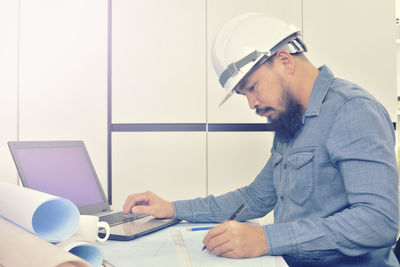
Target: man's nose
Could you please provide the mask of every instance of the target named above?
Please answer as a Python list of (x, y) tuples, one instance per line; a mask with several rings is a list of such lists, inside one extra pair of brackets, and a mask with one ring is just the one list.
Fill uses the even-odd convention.
[(256, 97), (250, 94), (245, 95), (247, 96), (247, 101), (248, 99), (249, 106), (251, 109), (255, 109), (257, 105), (259, 105), (258, 101)]

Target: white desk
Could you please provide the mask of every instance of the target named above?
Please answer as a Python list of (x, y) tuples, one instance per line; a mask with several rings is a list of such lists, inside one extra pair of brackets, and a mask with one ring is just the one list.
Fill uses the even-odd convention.
[[(152, 266), (184, 267), (188, 266), (187, 262), (189, 261), (192, 267), (197, 267), (202, 266), (206, 267), (219, 266), (227, 266), (232, 267), (239, 266), (280, 267), (287, 266), (286, 262), (280, 257), (264, 256), (256, 258), (244, 259), (229, 259), (213, 255), (206, 251), (202, 251), (202, 241), (207, 231), (198, 231), (192, 232), (185, 229), (198, 226), (211, 226), (216, 224), (191, 224), (182, 222), (179, 224), (130, 241), (108, 241), (99, 244), (103, 250), (105, 260), (118, 267), (141, 267)], [(187, 254), (182, 252), (182, 246), (176, 245), (173, 237), (173, 233), (182, 235)], [(188, 259), (183, 259), (184, 255), (189, 255)]]

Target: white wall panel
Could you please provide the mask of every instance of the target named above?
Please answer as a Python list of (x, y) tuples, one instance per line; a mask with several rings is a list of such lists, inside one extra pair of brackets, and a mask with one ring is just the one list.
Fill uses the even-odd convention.
[(394, 122), (397, 121), (396, 116), (396, 56), (395, 45), (395, 1), (336, 0), (332, 1), (310, 0), (303, 0), (304, 24), (304, 39), (310, 51), (307, 55), (313, 63), (318, 66), (325, 64), (330, 68), (336, 76), (350, 80), (362, 86), (383, 103), (388, 110)]
[(90, 0), (83, 1), (21, 0), (20, 95), (20, 140), (42, 140), (75, 139), (84, 140), (101, 181), (106, 191), (107, 142), (107, 30), (106, 1)]
[(207, 103), (208, 111), (208, 121), (216, 123), (231, 123), (235, 122), (258, 123), (266, 122), (266, 119), (255, 115), (254, 111), (249, 109), (248, 103), (245, 97), (237, 95), (232, 96), (222, 107), (218, 108), (218, 106), (225, 94), (225, 92), (218, 82), (218, 78), (214, 71), (210, 57), (213, 40), (219, 29), (231, 18), (237, 15), (247, 12), (265, 12), (283, 19), (301, 29), (302, 25), (301, 8), (301, 1), (293, 0), (273, 1), (275, 0), (254, 0), (250, 1), (234, 0), (220, 0), (216, 1), (207, 1), (207, 43), (208, 51), (207, 55), (208, 93)]
[[(400, 37), (399, 37), (397, 41), (397, 79), (397, 96), (400, 96)], [(398, 25), (399, 35), (400, 36), (400, 25)]]
[(217, 195), (228, 192), (247, 185), (251, 183), (264, 166), (269, 158), (272, 145), (273, 133), (259, 132), (234, 132), (230, 133), (224, 132), (219, 133), (208, 133), (208, 176), (209, 194)]
[(205, 133), (191, 132), (138, 132), (134, 133), (113, 133), (113, 151), (112, 156), (113, 186), (112, 190), (113, 198), (113, 208), (117, 209), (121, 208), (127, 196), (133, 193), (138, 193), (150, 190), (167, 200), (187, 199), (197, 197), (204, 197), (206, 189), (205, 183), (206, 175), (206, 142)]
[(0, 78), (0, 121), (1, 125), (0, 138), (0, 182), (8, 182), (17, 183), (17, 173), (9, 151), (7, 145), (7, 141), (13, 140), (17, 140), (17, 96), (18, 78), (17, 74), (18, 52), (18, 1), (5, 1), (0, 1)]
[(114, 0), (113, 5), (113, 62), (112, 66), (113, 84), (113, 123), (141, 123), (145, 122), (160, 123), (173, 122), (182, 123), (205, 122), (205, 89), (206, 85), (205, 76), (206, 69), (205, 60), (206, 43), (205, 38), (205, 1), (193, 0), (172, 0), (166, 1), (152, 0), (142, 1)]

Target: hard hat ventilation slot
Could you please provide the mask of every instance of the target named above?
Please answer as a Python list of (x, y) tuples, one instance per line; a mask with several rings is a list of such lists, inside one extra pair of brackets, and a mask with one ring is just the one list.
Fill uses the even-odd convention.
[(272, 49), (275, 53), (280, 50), (285, 50), (290, 53), (293, 54), (298, 53), (307, 52), (307, 49), (299, 34), (297, 33), (293, 35), (292, 35), (287, 38), (286, 38), (279, 43)]

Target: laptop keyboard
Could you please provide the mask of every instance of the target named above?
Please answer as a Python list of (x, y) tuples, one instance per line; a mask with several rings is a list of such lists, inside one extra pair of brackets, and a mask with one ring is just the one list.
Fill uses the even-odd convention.
[(102, 216), (99, 216), (99, 221), (105, 221), (111, 226), (109, 227), (113, 226), (127, 222), (139, 219), (150, 215), (144, 214), (123, 214), (123, 212), (116, 212), (118, 213), (114, 213)]

